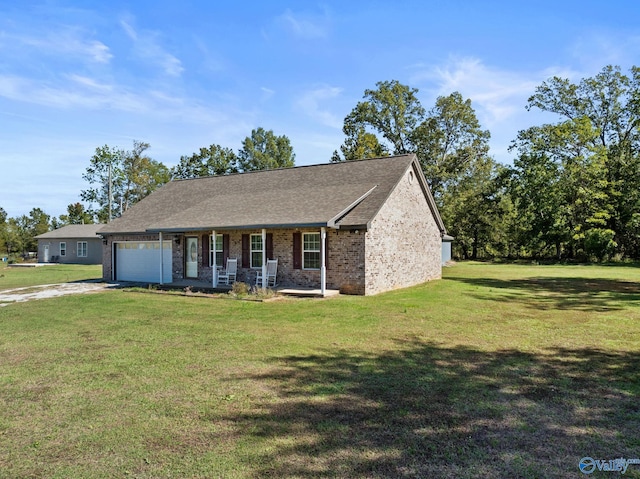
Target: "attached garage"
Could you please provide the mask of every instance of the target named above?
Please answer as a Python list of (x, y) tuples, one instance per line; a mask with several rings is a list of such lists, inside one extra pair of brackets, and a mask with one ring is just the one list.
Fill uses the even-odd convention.
[[(114, 243), (115, 267), (114, 280), (119, 281), (126, 281), (152, 283), (160, 283), (160, 257), (161, 251), (159, 241), (128, 241)], [(163, 241), (162, 254), (163, 267), (162, 268), (163, 276), (162, 283), (172, 283), (172, 248), (171, 241)]]

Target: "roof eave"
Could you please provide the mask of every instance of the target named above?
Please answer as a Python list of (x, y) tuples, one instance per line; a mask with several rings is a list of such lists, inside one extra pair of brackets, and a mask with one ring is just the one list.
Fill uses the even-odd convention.
[(150, 228), (146, 230), (146, 233), (171, 233), (176, 234), (178, 233), (197, 232), (234, 230), (245, 230), (268, 229), (286, 229), (301, 228), (324, 227), (330, 227), (336, 229), (338, 227), (329, 225), (329, 222), (305, 222), (303, 223), (274, 223), (262, 224), (240, 225), (235, 225), (196, 227), (164, 228)]

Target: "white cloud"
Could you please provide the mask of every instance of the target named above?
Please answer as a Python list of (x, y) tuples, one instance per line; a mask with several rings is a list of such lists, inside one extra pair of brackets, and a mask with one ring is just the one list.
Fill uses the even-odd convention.
[(57, 84), (44, 81), (38, 81), (18, 76), (0, 75), (0, 96), (15, 101), (62, 109), (77, 108), (86, 108), (90, 109), (111, 108), (124, 111), (132, 112), (149, 109), (145, 102), (130, 92), (110, 85), (102, 84), (95, 80), (78, 75), (69, 75), (68, 78), (71, 82)]
[(113, 57), (109, 47), (100, 41), (87, 39), (81, 30), (74, 28), (64, 28), (54, 31), (45, 32), (41, 35), (34, 35), (12, 34), (3, 32), (3, 38), (7, 40), (6, 45), (11, 44), (13, 49), (20, 48), (25, 48), (33, 50), (38, 54), (51, 56), (80, 57), (94, 63), (108, 64)]
[(297, 13), (292, 12), (289, 8), (283, 14), (278, 17), (279, 21), (284, 24), (286, 28), (296, 36), (307, 39), (323, 38), (327, 36), (328, 32), (328, 17), (326, 13), (322, 16), (314, 16)]
[(412, 66), (414, 73), (410, 78), (411, 84), (420, 87), (421, 92), (427, 90), (433, 97), (422, 101), (426, 108), (433, 105), (437, 96), (446, 96), (457, 90), (465, 99), (469, 98), (483, 128), (489, 129), (492, 137), (491, 150), (498, 160), (504, 162), (510, 161), (510, 155), (507, 150), (509, 145), (516, 137), (518, 132), (533, 125), (556, 120), (553, 115), (543, 112), (526, 110), (528, 99), (542, 82), (553, 76), (565, 77), (577, 82), (582, 76), (573, 70), (559, 67), (550, 67), (540, 71), (522, 71), (503, 69), (487, 65), (480, 59), (471, 57), (461, 58), (453, 57), (443, 64), (434, 66), (416, 65)]
[(128, 37), (132, 40), (134, 47), (134, 53), (140, 58), (161, 68), (168, 76), (180, 76), (184, 70), (182, 63), (178, 58), (166, 51), (160, 44), (159, 34), (146, 30), (138, 31), (132, 26), (133, 21), (130, 17), (125, 19), (120, 19), (120, 24)]
[(453, 58), (445, 64), (422, 70), (414, 74), (411, 81), (417, 83), (427, 83), (432, 86), (432, 91), (437, 95), (448, 95), (456, 90), (466, 98), (470, 98), (474, 107), (484, 116), (484, 120), (488, 126), (507, 121), (511, 117), (524, 109), (528, 97), (534, 92), (535, 88), (544, 79), (541, 74), (533, 75), (528, 73), (503, 70), (486, 66), (482, 61), (476, 58)]
[(95, 90), (105, 92), (109, 92), (113, 91), (114, 87), (113, 85), (102, 83), (92, 78), (76, 74), (72, 74), (67, 76), (71, 81), (75, 82), (81, 86), (89, 88)]
[(328, 101), (336, 98), (343, 92), (342, 88), (327, 86), (322, 86), (306, 92), (296, 100), (295, 105), (296, 108), (315, 120), (327, 126), (340, 129), (343, 125), (343, 119), (330, 112), (326, 107)]
[(265, 102), (271, 99), (275, 94), (275, 90), (265, 87), (260, 87), (262, 94), (261, 98), (261, 102)]
[(590, 72), (585, 75), (590, 76), (598, 73), (605, 65), (619, 65), (624, 71), (637, 63), (637, 59), (640, 54), (640, 35), (626, 35), (621, 32), (609, 32), (597, 31), (578, 37), (570, 46), (568, 50), (571, 55), (580, 62), (582, 69)]

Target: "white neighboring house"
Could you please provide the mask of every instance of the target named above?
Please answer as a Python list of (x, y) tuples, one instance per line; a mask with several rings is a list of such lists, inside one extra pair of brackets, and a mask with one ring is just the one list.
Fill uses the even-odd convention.
[(97, 231), (105, 225), (103, 224), (87, 224), (85, 225), (70, 225), (36, 236), (38, 243), (38, 262), (43, 263), (88, 264), (102, 264), (103, 247), (101, 237), (97, 235)]

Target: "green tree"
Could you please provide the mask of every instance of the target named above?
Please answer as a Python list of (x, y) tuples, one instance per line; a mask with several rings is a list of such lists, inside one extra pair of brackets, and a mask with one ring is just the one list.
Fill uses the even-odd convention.
[(54, 229), (67, 225), (84, 224), (94, 224), (94, 215), (92, 211), (86, 210), (84, 205), (79, 202), (78, 202), (67, 205), (67, 214), (58, 216), (60, 217), (56, 225), (53, 225), (53, 221), (55, 218), (52, 219), (52, 224)]
[(190, 156), (182, 156), (178, 165), (171, 169), (171, 174), (172, 178), (184, 179), (229, 174), (238, 172), (238, 156), (229, 148), (224, 148), (219, 145), (213, 144), (206, 148), (200, 148), (199, 152), (194, 153)]
[(260, 127), (251, 131), (251, 136), (244, 139), (238, 154), (238, 163), (240, 171), (247, 171), (271, 169), (293, 167), (295, 164), (295, 155), (288, 137), (284, 135), (280, 136), (276, 136), (272, 130), (265, 130)]
[(133, 149), (125, 153), (123, 164), (124, 181), (122, 183), (124, 187), (121, 196), (122, 211), (124, 212), (131, 206), (150, 194), (158, 188), (170, 180), (170, 170), (162, 163), (152, 159), (144, 153), (151, 146), (147, 143), (133, 140)]
[(607, 182), (608, 210), (605, 229), (615, 231), (615, 241), (620, 247), (621, 253), (640, 258), (640, 218), (638, 214), (640, 202), (640, 68), (633, 66), (629, 76), (622, 74), (619, 67), (607, 66), (596, 77), (582, 79), (579, 83), (573, 83), (566, 79), (554, 77), (542, 83), (529, 99), (527, 109), (535, 108), (557, 114), (562, 122), (578, 122), (587, 119), (595, 133), (590, 140), (593, 147), (601, 148), (598, 152), (603, 178)]
[(43, 211), (42, 209), (38, 208), (33, 208), (30, 212), (28, 218), (28, 228), (29, 232), (32, 236), (36, 236), (48, 232), (50, 228), (49, 224), (50, 222), (50, 216)]
[(568, 241), (569, 237), (568, 231), (562, 220), (561, 210), (562, 204), (562, 190), (559, 179), (558, 165), (550, 159), (548, 155), (538, 152), (522, 152), (514, 161), (513, 165), (509, 170), (509, 177), (506, 182), (508, 186), (508, 191), (518, 219), (514, 227), (510, 229), (511, 239), (516, 245), (516, 256), (524, 255), (538, 257), (547, 255), (551, 248), (555, 248), (555, 255), (560, 256), (562, 249), (562, 245)]
[(347, 132), (347, 136), (344, 143), (340, 147), (340, 154), (337, 150), (332, 154), (331, 162), (337, 162), (380, 157), (390, 155), (387, 147), (380, 143), (378, 139), (373, 133), (367, 132), (363, 125), (356, 126), (356, 133), (352, 132), (350, 128), (345, 128), (345, 132)]
[[(417, 128), (424, 119), (425, 111), (417, 97), (418, 90), (404, 85), (395, 80), (376, 82), (377, 89), (373, 90), (369, 89), (365, 90), (363, 98), (347, 116), (344, 121), (343, 131), (347, 138), (341, 149), (345, 160), (360, 159), (364, 153), (376, 156), (381, 156), (390, 153), (397, 154), (411, 153), (416, 151), (414, 136)], [(377, 135), (383, 138), (386, 143), (379, 142)]]
[(96, 148), (95, 153), (90, 160), (90, 164), (83, 175), (83, 179), (91, 185), (96, 185), (80, 192), (82, 200), (91, 203), (98, 204), (97, 214), (100, 221), (105, 222), (110, 221), (116, 213), (118, 202), (115, 200), (123, 188), (124, 178), (123, 164), (126, 153), (124, 150), (104, 145), (104, 146)]
[(502, 230), (500, 220), (502, 216), (502, 194), (496, 180), (500, 167), (490, 156), (483, 156), (474, 161), (455, 182), (451, 185), (443, 196), (442, 201), (445, 206), (441, 209), (443, 220), (448, 227), (448, 232), (455, 237), (454, 248), (456, 255), (468, 259), (477, 259), (481, 257), (492, 257), (502, 252), (500, 247)]
[(6, 211), (0, 206), (0, 253), (7, 253), (7, 247), (5, 239), (6, 239), (7, 221), (8, 217)]
[(605, 227), (611, 215), (611, 206), (609, 202), (609, 188), (605, 170), (606, 149), (593, 140), (598, 134), (587, 117), (583, 117), (556, 124), (530, 128), (520, 132), (513, 146), (519, 153), (512, 169), (511, 192), (523, 223), (528, 225), (523, 231), (528, 239), (528, 246), (534, 255), (544, 256), (550, 248), (555, 247), (555, 255), (560, 257), (565, 249), (568, 256), (584, 255), (584, 241), (586, 232), (591, 229)]
[[(83, 177), (92, 187), (82, 191), (81, 196), (82, 200), (91, 203), (98, 204), (97, 216), (100, 221), (105, 222), (127, 210), (131, 206), (145, 197), (170, 179), (170, 171), (165, 165), (147, 156), (144, 152), (150, 147), (148, 143), (133, 141), (133, 150), (127, 151), (106, 145), (97, 149), (92, 157)], [(111, 183), (111, 197), (109, 193), (109, 187)]]
[(469, 99), (464, 99), (460, 93), (455, 92), (447, 96), (438, 97), (434, 106), (412, 136), (416, 145), (416, 151), (435, 198), (442, 205), (440, 199), (450, 185), (454, 185), (463, 178), (468, 177), (470, 171), (482, 171), (475, 165), (476, 161), (486, 165), (486, 156), (488, 155), (490, 134), (488, 130), (482, 129)]
[[(21, 227), (17, 218), (10, 217), (6, 222), (5, 227), (2, 231), (3, 239), (8, 256), (21, 252), (25, 252), (27, 250), (23, 246), (23, 239), (25, 235), (21, 235)], [(26, 219), (26, 215), (25, 217), (22, 219)]]
[(37, 241), (34, 237), (50, 230), (50, 216), (39, 208), (33, 208), (28, 215), (22, 215), (18, 217), (9, 219), (6, 230), (5, 243), (10, 250), (9, 253), (21, 251), (24, 254), (37, 251)]

